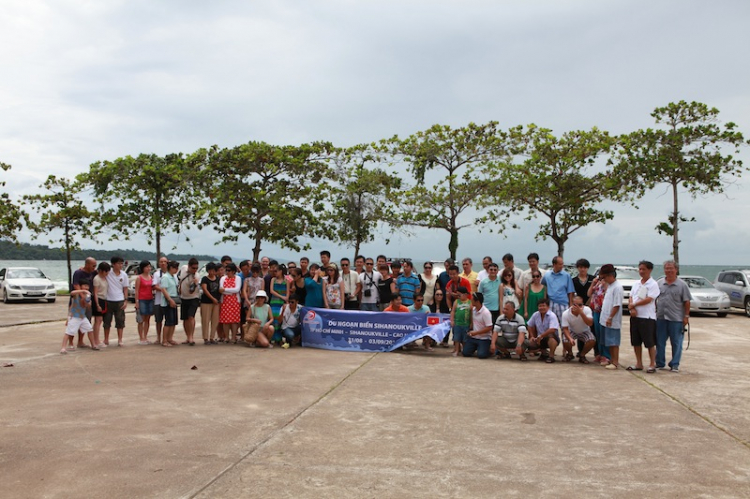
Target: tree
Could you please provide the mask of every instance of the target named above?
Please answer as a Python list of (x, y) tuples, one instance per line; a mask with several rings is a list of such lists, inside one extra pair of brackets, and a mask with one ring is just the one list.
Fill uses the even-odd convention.
[(672, 236), (673, 259), (679, 263), (679, 226), (681, 222), (695, 221), (680, 215), (678, 202), (680, 189), (685, 189), (694, 199), (698, 194), (722, 193), (733, 177), (739, 177), (744, 169), (742, 162), (731, 155), (722, 153), (725, 146), (737, 153), (741, 146), (746, 144), (742, 134), (736, 130), (736, 124), (729, 122), (720, 127), (718, 120), (719, 111), (702, 103), (680, 101), (654, 110), (651, 114), (657, 124), (664, 125), (662, 129), (639, 130), (620, 138), (619, 152), (615, 162), (620, 176), (629, 179), (631, 190), (639, 197), (660, 184), (666, 184), (672, 191), (672, 210), (667, 221), (656, 225), (657, 232)]
[(181, 153), (163, 156), (141, 154), (135, 158), (130, 156), (91, 164), (89, 172), (78, 175), (79, 183), (92, 187), (94, 196), (104, 204), (111, 205), (102, 211), (97, 229), (109, 228), (114, 231), (110, 241), (123, 234), (127, 240), (135, 233), (145, 233), (150, 243), (156, 242), (156, 260), (162, 255), (161, 240), (165, 232), (181, 233), (184, 226), (193, 222), (198, 202), (195, 191), (194, 173), (197, 169), (196, 163), (202, 158), (186, 157)]
[[(10, 200), (8, 193), (2, 192), (0, 195), (0, 239), (8, 239), (15, 242), (17, 239), (16, 234), (22, 227), (23, 213), (19, 207)], [(6, 171), (10, 169), (10, 165), (0, 162), (0, 169)], [(0, 189), (6, 185), (4, 181), (0, 183)]]
[(209, 157), (206, 168), (202, 171), (203, 183), (211, 192), (208, 201), (201, 207), (200, 226), (211, 225), (221, 234), (221, 241), (238, 241), (240, 235), (246, 235), (254, 241), (253, 260), (259, 260), (263, 241), (268, 241), (298, 251), (309, 248), (310, 244), (301, 244), (301, 237), (320, 234), (323, 221), (321, 217), (325, 209), (323, 200), (331, 196), (326, 180), (331, 176), (322, 158), (333, 148), (328, 144), (304, 144), (300, 146), (276, 146), (261, 142), (251, 142), (229, 149), (215, 150)]
[[(425, 131), (419, 132), (403, 140), (396, 137), (382, 143), (394, 154), (401, 157), (409, 164), (408, 168), (413, 184), (390, 198), (398, 210), (397, 221), (403, 224), (420, 227), (441, 229), (450, 233), (449, 250), (451, 258), (455, 259), (459, 242), (459, 231), (469, 226), (483, 226), (490, 220), (478, 214), (472, 222), (462, 220), (462, 215), (472, 210), (480, 210), (488, 206), (492, 184), (489, 172), (497, 170), (496, 164), (506, 156), (505, 134), (499, 131), (495, 121), (482, 125), (470, 124), (464, 127), (455, 129), (445, 125), (435, 125)], [(492, 220), (496, 227), (502, 226), (502, 220)], [(440, 175), (429, 175), (437, 171)]]
[(602, 223), (614, 217), (611, 211), (597, 208), (601, 201), (608, 199), (620, 199), (622, 191), (614, 187), (616, 182), (610, 171), (593, 172), (596, 160), (600, 155), (609, 151), (616, 141), (607, 132), (598, 130), (565, 132), (559, 139), (548, 130), (532, 124), (525, 131), (519, 126), (510, 131), (524, 145), (523, 155), (528, 159), (498, 172), (497, 183), (505, 188), (494, 190), (504, 196), (498, 201), (509, 205), (508, 212), (525, 212), (527, 221), (540, 217), (543, 221), (536, 235), (536, 240), (549, 238), (556, 242), (558, 256), (563, 256), (566, 243), (572, 234), (582, 228), (594, 223)]
[(334, 178), (337, 183), (333, 189), (333, 198), (330, 215), (326, 218), (334, 228), (334, 232), (328, 234), (333, 240), (354, 248), (354, 257), (358, 256), (362, 243), (374, 241), (374, 232), (378, 224), (390, 220), (392, 216), (387, 201), (394, 191), (399, 189), (401, 184), (400, 178), (380, 168), (368, 168), (367, 164), (381, 162), (385, 159), (371, 146), (365, 144), (338, 151), (334, 158)]
[(35, 234), (34, 239), (43, 234), (50, 235), (49, 231), (62, 230), (62, 235), (57, 238), (50, 236), (49, 243), (60, 242), (65, 249), (68, 273), (68, 285), (72, 289), (71, 251), (80, 249), (80, 243), (82, 239), (94, 239), (96, 233), (92, 225), (93, 214), (81, 200), (78, 196), (81, 190), (81, 185), (62, 177), (50, 175), (40, 187), (44, 188), (48, 193), (23, 196), (23, 201), (42, 216), (38, 222), (32, 222), (27, 215), (27, 225)]

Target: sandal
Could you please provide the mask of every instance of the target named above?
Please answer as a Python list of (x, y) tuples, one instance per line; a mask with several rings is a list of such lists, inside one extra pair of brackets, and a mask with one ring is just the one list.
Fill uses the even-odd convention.
[(519, 360), (522, 361), (527, 361), (528, 359), (525, 354), (521, 354), (523, 355), (519, 356)]
[(166, 342), (162, 343), (162, 346), (165, 347), (172, 347), (172, 343), (171, 345), (169, 342)]
[(546, 363), (550, 363), (550, 364), (555, 362), (555, 358), (553, 357), (547, 357), (545, 360)]
[(581, 356), (583, 357), (579, 357), (579, 362), (583, 364), (589, 364), (590, 362), (589, 360), (584, 357), (586, 356)]
[(573, 354), (571, 353), (566, 353), (563, 360), (566, 362), (570, 362), (571, 361), (575, 358)]
[(648, 373), (656, 373), (656, 368), (654, 367), (650, 367), (645, 371)]
[(509, 353), (501, 353), (500, 356), (501, 359), (509, 359), (511, 358), (511, 354)]
[(643, 369), (641, 366), (640, 368), (636, 366), (629, 366), (625, 369), (628, 371), (643, 371)]

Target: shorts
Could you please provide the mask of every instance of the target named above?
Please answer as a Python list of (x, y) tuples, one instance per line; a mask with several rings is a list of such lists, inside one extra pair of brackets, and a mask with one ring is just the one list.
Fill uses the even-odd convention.
[[(518, 345), (518, 336), (514, 341), (509, 341), (506, 337), (502, 336), (498, 336), (496, 343), (496, 347), (502, 350), (515, 349)], [(529, 345), (528, 340), (524, 340), (522, 345), (524, 350), (528, 349)]]
[(457, 343), (464, 343), (468, 337), (469, 326), (465, 326), (455, 325), (453, 328), (453, 341)]
[(183, 321), (190, 318), (194, 318), (198, 309), (200, 305), (200, 298), (195, 298), (193, 299), (182, 299), (180, 306), (180, 317)]
[(160, 305), (155, 305), (154, 308), (154, 319), (156, 323), (162, 323), (164, 319), (163, 307)]
[[(559, 345), (560, 341), (559, 338), (556, 333), (555, 335), (549, 336), (544, 337), (539, 343), (539, 348), (542, 349), (548, 349), (549, 347), (549, 340), (552, 339), (556, 340)], [(529, 343), (529, 347), (532, 348), (530, 347), (534, 346)]]
[(580, 333), (570, 330), (570, 334), (573, 339), (574, 340), (586, 342), (591, 341), (595, 341), (595, 337), (591, 330), (587, 328), (587, 329)]
[(107, 310), (107, 304), (106, 300), (101, 298), (97, 298), (97, 304), (98, 302), (100, 309), (101, 307), (101, 311), (98, 310), (96, 306), (92, 306), (92, 316), (95, 317), (103, 317)]
[(630, 328), (631, 344), (633, 347), (642, 345), (647, 348), (653, 348), (656, 344), (656, 320), (652, 319), (636, 317), (630, 317)]
[(90, 322), (86, 317), (82, 318), (70, 317), (67, 324), (65, 333), (70, 336), (76, 336), (77, 332), (86, 333), (91, 332), (93, 328)]
[(122, 330), (125, 326), (125, 312), (122, 307), (125, 301), (106, 301), (106, 311), (104, 314), (104, 329), (111, 329), (112, 320), (113, 316), (115, 320), (115, 327)]
[(603, 329), (603, 336), (604, 346), (609, 347), (617, 347), (620, 345), (621, 337), (621, 329), (617, 329), (611, 328), (605, 326)]
[(165, 307), (159, 307), (162, 309), (162, 313), (164, 318), (165, 327), (176, 326), (178, 322), (177, 315), (177, 308), (168, 305)]

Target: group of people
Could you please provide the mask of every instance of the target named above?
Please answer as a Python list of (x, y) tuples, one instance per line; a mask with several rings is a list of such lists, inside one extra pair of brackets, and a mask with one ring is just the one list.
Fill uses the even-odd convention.
[[(320, 263), (311, 263), (308, 257), (285, 264), (263, 257), (258, 263), (244, 260), (237, 265), (227, 256), (206, 266), (206, 275), (199, 279), (199, 262), (193, 258), (185, 266), (161, 256), (153, 273), (150, 262), (141, 261), (135, 281), (135, 306), (140, 345), (148, 345), (151, 320), (155, 321), (156, 343), (169, 348), (178, 344), (174, 337), (179, 308), (185, 334), (182, 344), (195, 346), (196, 315), (200, 309), (203, 344), (242, 343), (271, 349), (275, 344), (287, 348), (300, 343), (301, 325), (299, 306), (364, 311), (449, 313), (453, 336), (453, 355), (511, 358), (513, 353), (523, 362), (533, 355), (548, 363), (555, 363), (557, 346), (562, 345), (562, 360), (590, 363), (587, 354), (593, 350), (596, 362), (611, 370), (618, 369), (624, 295), (613, 265), (603, 265), (596, 277), (589, 274), (590, 264), (585, 258), (576, 262), (577, 276), (566, 272), (562, 257), (553, 257), (551, 270), (540, 269), (538, 253), (528, 254), (528, 270), (517, 269), (511, 253), (502, 257), (502, 268), (488, 256), (482, 259), (482, 270), (475, 272), (471, 258), (463, 258), (460, 268), (452, 259), (445, 259), (445, 272), (434, 274), (432, 262), (426, 262), (419, 274), (410, 260), (388, 262), (383, 254), (373, 259), (358, 255), (352, 263), (347, 257), (333, 263), (329, 251), (320, 252)], [(639, 262), (640, 281), (633, 286), (627, 306), (630, 316), (630, 331), (637, 362), (628, 370), (644, 370), (643, 347), (649, 352), (648, 373), (667, 367), (678, 372), (684, 327), (689, 321), (690, 292), (685, 284), (677, 278), (678, 266), (674, 261), (664, 262), (665, 277), (657, 282), (650, 276), (654, 265), (646, 261)], [(78, 346), (84, 346), (83, 335), (87, 333), (92, 350), (108, 347), (113, 318), (120, 347), (122, 343), (130, 280), (123, 270), (124, 259), (117, 256), (98, 265), (92, 257), (74, 274), (69, 316), (61, 354), (75, 347), (73, 339), (78, 334)], [(667, 366), (665, 353), (667, 338), (672, 344), (672, 359)], [(436, 342), (425, 337), (422, 347), (432, 351)], [(448, 335), (440, 346), (449, 347)]]

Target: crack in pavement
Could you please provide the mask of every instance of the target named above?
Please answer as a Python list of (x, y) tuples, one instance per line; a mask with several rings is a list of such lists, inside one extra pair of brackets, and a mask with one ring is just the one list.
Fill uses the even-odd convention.
[(202, 487), (198, 490), (183, 497), (192, 499), (196, 497), (245, 460), (250, 457), (274, 437), (298, 420), (300, 417), (320, 403), (378, 355), (378, 353), (374, 353), (362, 363), (336, 383), (330, 387), (327, 391), (307, 406), (302, 408), (280, 427), (270, 432), (268, 436), (261, 440), (246, 453), (233, 463), (228, 466)]

